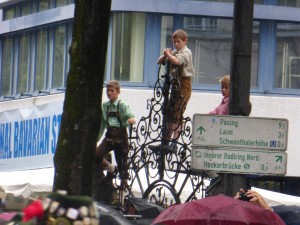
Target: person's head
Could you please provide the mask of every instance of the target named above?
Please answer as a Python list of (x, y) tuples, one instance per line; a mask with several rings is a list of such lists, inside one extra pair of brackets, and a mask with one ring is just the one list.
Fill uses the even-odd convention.
[(172, 38), (174, 46), (175, 46), (176, 50), (180, 50), (185, 46), (186, 46), (188, 38), (187, 33), (184, 31), (180, 29), (178, 30), (177, 30), (173, 33)]
[(222, 94), (224, 97), (228, 97), (229, 96), (230, 84), (230, 76), (228, 75), (226, 75), (219, 80), (219, 81), (221, 84), (221, 90)]
[(112, 102), (113, 102), (117, 99), (119, 94), (120, 94), (120, 83), (116, 80), (112, 80), (108, 82), (106, 86), (106, 91), (108, 99)]

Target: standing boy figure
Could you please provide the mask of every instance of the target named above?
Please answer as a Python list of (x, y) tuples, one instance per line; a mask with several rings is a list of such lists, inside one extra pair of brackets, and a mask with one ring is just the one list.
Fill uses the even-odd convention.
[(165, 150), (171, 152), (176, 152), (177, 146), (175, 142), (179, 138), (181, 130), (182, 124), (181, 126), (184, 111), (189, 100), (192, 92), (192, 76), (194, 73), (194, 69), (192, 59), (192, 54), (191, 50), (187, 47), (188, 37), (186, 32), (180, 29), (173, 32), (172, 38), (175, 49), (176, 50), (168, 49), (163, 50), (163, 55), (158, 58), (157, 64), (164, 64), (166, 60), (171, 64), (170, 73), (172, 76), (178, 78), (180, 85), (180, 94), (183, 98), (184, 101), (183, 108), (179, 107), (183, 99), (178, 98), (174, 105), (177, 110), (176, 112), (170, 112), (169, 115), (166, 135), (165, 139), (167, 143), (163, 146), (159, 145), (149, 145), (149, 149), (156, 151), (160, 149)]
[[(230, 86), (230, 76), (228, 75), (224, 75), (219, 81), (221, 84), (221, 92), (223, 97), (221, 103), (213, 110), (208, 113), (208, 114), (217, 115), (228, 115), (229, 94)], [(214, 171), (205, 171), (206, 174), (211, 178), (210, 185), (206, 190), (206, 193), (210, 193), (219, 183), (222, 179), (220, 175), (219, 175)]]
[(102, 104), (101, 127), (100, 126), (99, 139), (104, 132), (106, 127), (106, 132), (105, 137), (101, 143), (96, 149), (96, 164), (100, 163), (107, 172), (111, 174), (115, 172), (115, 167), (106, 160), (105, 161), (104, 156), (112, 150), (114, 150), (116, 160), (121, 176), (125, 173), (127, 169), (126, 161), (129, 148), (128, 136), (127, 131), (129, 124), (133, 124), (136, 122), (133, 115), (130, 110), (129, 106), (122, 100), (118, 99), (120, 92), (120, 83), (115, 80), (110, 80), (106, 86), (106, 91), (109, 101), (107, 101)]
[(219, 81), (221, 84), (221, 91), (223, 98), (221, 102), (213, 111), (209, 112), (209, 114), (218, 115), (228, 115), (228, 106), (229, 100), (230, 76), (228, 75), (224, 75)]

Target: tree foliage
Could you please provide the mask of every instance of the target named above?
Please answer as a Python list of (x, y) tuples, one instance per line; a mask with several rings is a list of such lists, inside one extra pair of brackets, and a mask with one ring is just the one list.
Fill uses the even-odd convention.
[(70, 70), (68, 74), (61, 126), (54, 160), (55, 173), (54, 178), (53, 190), (66, 190), (70, 194), (91, 195), (92, 176), (97, 138), (100, 125), (101, 102), (105, 67), (111, 4), (111, 0), (90, 0), (86, 1), (82, 0), (75, 0), (75, 6), (74, 23), (72, 41), (69, 51), (70, 55)]

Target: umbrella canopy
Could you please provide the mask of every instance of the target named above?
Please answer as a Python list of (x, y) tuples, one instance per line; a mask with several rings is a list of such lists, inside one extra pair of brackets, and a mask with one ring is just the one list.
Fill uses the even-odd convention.
[(272, 207), (274, 211), (275, 212), (280, 216), (287, 225), (294, 224), (300, 224), (300, 207), (295, 205), (278, 205), (280, 206), (276, 206)]
[(197, 200), (178, 205), (172, 205), (161, 213), (152, 223), (153, 224), (180, 225), (247, 225), (285, 225), (278, 215), (271, 211), (252, 204), (251, 203), (220, 195)]
[(9, 213), (0, 213), (0, 221), (3, 220), (4, 221), (8, 221), (12, 219), (17, 213), (15, 212), (11, 212)]
[(143, 217), (141, 218), (153, 219), (159, 215), (164, 209), (164, 208), (154, 203), (147, 200), (148, 199), (130, 197), (130, 196), (125, 198), (125, 204), (130, 204), (135, 208), (136, 212), (137, 215), (141, 215)]

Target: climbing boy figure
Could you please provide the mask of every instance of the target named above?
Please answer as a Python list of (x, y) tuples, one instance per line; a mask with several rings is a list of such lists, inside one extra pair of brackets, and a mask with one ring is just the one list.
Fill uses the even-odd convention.
[(170, 73), (172, 77), (176, 77), (181, 85), (179, 90), (181, 98), (175, 98), (177, 99), (170, 98), (170, 104), (175, 111), (169, 109), (168, 116), (167, 133), (165, 137), (163, 137), (165, 140), (163, 146), (159, 145), (149, 145), (149, 149), (156, 152), (160, 150), (169, 152), (176, 153), (178, 147), (177, 147), (176, 143), (181, 134), (183, 114), (186, 108), (188, 102), (191, 96), (192, 90), (192, 75), (194, 74), (194, 70), (191, 50), (187, 47), (188, 37), (187, 33), (180, 29), (175, 31), (172, 35), (172, 39), (175, 50), (167, 49), (163, 50), (163, 55), (160, 56), (157, 62), (159, 64), (164, 64), (166, 61), (171, 64)]

